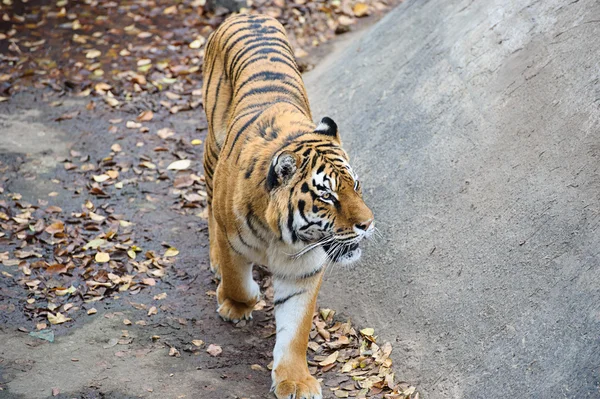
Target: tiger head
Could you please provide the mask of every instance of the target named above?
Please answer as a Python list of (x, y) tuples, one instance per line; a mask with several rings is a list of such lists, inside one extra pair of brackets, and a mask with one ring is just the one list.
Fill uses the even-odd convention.
[(325, 117), (312, 134), (302, 136), (274, 155), (271, 162), (266, 183), (270, 196), (271, 215), (278, 215), (271, 225), (276, 224), (284, 242), (301, 249), (292, 256), (299, 257), (312, 250), (321, 247), (331, 262), (349, 264), (359, 259), (361, 255), (359, 244), (361, 240), (370, 236), (374, 232), (373, 214), (363, 200), (361, 184), (348, 161), (348, 155), (342, 148), (335, 121)]

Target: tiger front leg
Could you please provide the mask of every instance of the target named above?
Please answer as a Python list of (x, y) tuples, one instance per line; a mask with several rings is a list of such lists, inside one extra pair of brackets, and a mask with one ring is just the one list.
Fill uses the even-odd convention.
[(253, 264), (240, 254), (236, 253), (229, 245), (226, 237), (224, 237), (218, 230), (216, 239), (218, 246), (215, 254), (221, 276), (221, 280), (217, 289), (218, 312), (223, 320), (237, 322), (243, 319), (248, 320), (252, 318), (252, 312), (256, 304), (260, 298), (260, 288), (253, 278), (252, 273)]
[(322, 399), (322, 391), (319, 383), (309, 372), (306, 357), (307, 348), (318, 291), (321, 283), (322, 273), (300, 280), (274, 278), (274, 285), (275, 292), (274, 301), (277, 331), (272, 375), (273, 384), (272, 389), (278, 399)]

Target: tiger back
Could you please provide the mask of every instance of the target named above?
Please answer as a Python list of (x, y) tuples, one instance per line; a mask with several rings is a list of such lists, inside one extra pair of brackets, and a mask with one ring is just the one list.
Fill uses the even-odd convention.
[(204, 170), (207, 190), (211, 268), (220, 280), (217, 290), (218, 314), (226, 320), (250, 319), (254, 306), (260, 298), (260, 289), (252, 277), (253, 264), (266, 265), (273, 274), (275, 315), (277, 330), (272, 377), (272, 390), (277, 398), (322, 398), (320, 384), (309, 374), (306, 357), (309, 332), (324, 269), (332, 263), (351, 263), (360, 258), (359, 242), (371, 234), (374, 228), (372, 212), (363, 201), (361, 185), (342, 147), (336, 124), (329, 118), (323, 118), (318, 125), (313, 122), (303, 81), (282, 25), (275, 19), (260, 15), (240, 15), (228, 19), (213, 33), (207, 42), (204, 65), (204, 107), (208, 123), (208, 132), (204, 152)]

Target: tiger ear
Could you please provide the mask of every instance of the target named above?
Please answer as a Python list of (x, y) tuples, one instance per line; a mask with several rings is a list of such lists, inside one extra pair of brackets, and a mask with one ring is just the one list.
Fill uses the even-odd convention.
[(328, 117), (324, 117), (320, 122), (316, 128), (315, 133), (321, 134), (333, 137), (339, 140), (338, 133), (338, 129), (336, 123), (332, 119)]
[(268, 191), (270, 191), (288, 181), (294, 174), (297, 168), (297, 156), (292, 152), (288, 151), (284, 151), (273, 158), (267, 177), (266, 184)]

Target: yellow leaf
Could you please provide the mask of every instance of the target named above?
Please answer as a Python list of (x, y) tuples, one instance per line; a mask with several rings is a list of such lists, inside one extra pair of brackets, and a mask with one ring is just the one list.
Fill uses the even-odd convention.
[(357, 17), (361, 17), (366, 16), (369, 14), (369, 7), (367, 4), (363, 3), (356, 3), (353, 8), (354, 15)]
[(114, 170), (110, 170), (105, 173), (112, 179), (115, 179), (119, 176), (119, 172)]
[(63, 323), (71, 320), (71, 318), (68, 318), (59, 312), (55, 315), (51, 314), (53, 313), (48, 313), (47, 317), (50, 323), (54, 325), (57, 324), (61, 324)]
[(95, 49), (90, 49), (92, 50), (88, 50), (88, 51), (86, 54), (86, 58), (91, 59), (99, 57), (102, 53), (99, 50)]
[(189, 168), (191, 164), (191, 160), (179, 160), (171, 163), (167, 168), (169, 170), (184, 170)]
[(206, 39), (204, 37), (200, 36), (195, 40), (190, 43), (189, 46), (192, 49), (199, 49), (206, 41)]
[(116, 98), (107, 96), (105, 98), (104, 96), (104, 101), (112, 107), (115, 107), (119, 105), (120, 103)]
[(145, 167), (149, 169), (156, 169), (156, 165), (152, 163), (147, 161), (144, 161), (140, 163), (140, 165)]
[(171, 248), (168, 248), (164, 255), (166, 257), (173, 257), (178, 255), (179, 254), (179, 250), (173, 247), (169, 247)]
[(202, 144), (202, 140), (198, 139), (195, 139), (191, 141), (191, 144), (194, 145), (198, 145)]
[[(57, 289), (55, 290), (55, 294), (59, 296), (63, 296), (68, 294), (72, 294), (76, 292), (78, 290), (73, 286), (72, 285), (67, 289)], [(54, 309), (49, 309), (52, 310)]]
[(163, 14), (167, 15), (172, 14), (178, 13), (177, 12), (177, 6), (175, 5), (173, 5), (168, 7), (163, 10)]
[(107, 253), (102, 252), (98, 252), (95, 256), (95, 261), (98, 263), (105, 263), (109, 261), (110, 259), (110, 255)]
[(373, 336), (374, 334), (374, 329), (372, 328), (365, 328), (360, 330), (361, 334), (365, 336)]
[(130, 250), (127, 251), (128, 256), (132, 259), (135, 259), (136, 258), (136, 254), (135, 251), (134, 251), (130, 249)]

